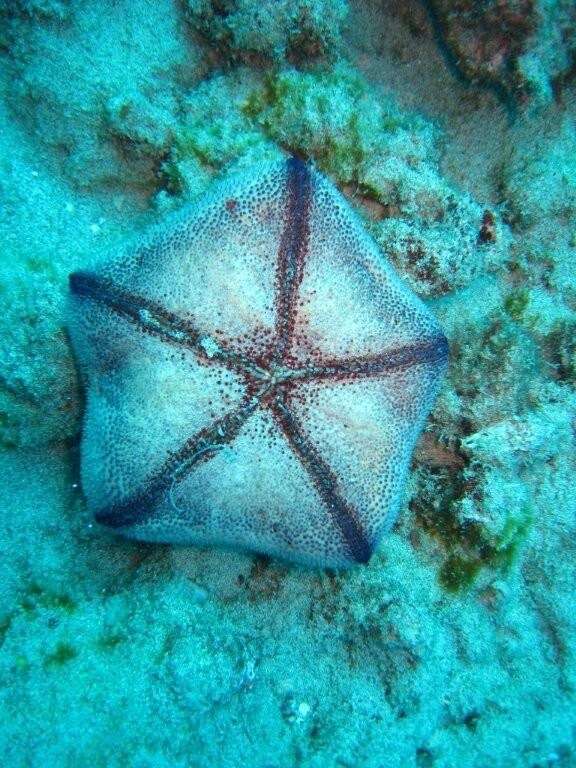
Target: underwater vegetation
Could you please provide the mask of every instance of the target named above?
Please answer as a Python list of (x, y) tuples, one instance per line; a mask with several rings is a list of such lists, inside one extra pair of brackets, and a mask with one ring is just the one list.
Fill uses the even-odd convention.
[[(256, 3), (248, 0), (105, 0), (5, 0), (0, 6), (0, 453), (4, 492), (0, 498), (0, 755), (7, 766), (291, 766), (570, 768), (574, 764), (576, 667), (573, 589), (576, 577), (574, 474), (576, 451), (576, 125), (574, 5), (564, 0), (470, 3), (369, 0)], [(368, 565), (341, 572), (302, 569), (262, 556), (123, 540), (93, 523), (100, 497), (87, 505), (80, 486), (80, 434), (86, 393), (67, 332), (68, 275), (99, 275), (182, 210), (192, 210), (215, 183), (221, 188), (292, 156), (312, 163), (357, 229), (375, 240), (426, 317), (436, 317), (449, 342), (449, 367), (412, 459), (395, 522)], [(178, 333), (163, 317), (103, 290), (96, 282), (101, 299), (89, 312), (96, 328), (101, 315), (136, 311), (150, 349), (161, 335)], [(167, 421), (157, 408), (145, 443), (128, 452), (144, 465)], [(207, 415), (224, 396), (241, 398), (242, 386), (228, 370)], [(242, 295), (250, 319), (262, 269)], [(106, 346), (109, 353), (125, 343), (116, 316)], [(145, 413), (151, 389), (142, 382), (132, 413)], [(366, 404), (342, 384), (346, 406), (359, 414)], [(208, 268), (216, 237), (196, 255), (196, 268)], [(342, 404), (313, 401), (337, 419)], [(173, 438), (196, 434), (176, 418)], [(182, 488), (172, 488), (173, 514), (183, 505)], [(166, 352), (169, 364), (183, 371), (187, 362)], [(125, 402), (108, 389), (111, 413)], [(199, 416), (182, 405), (190, 427)], [(343, 483), (353, 475), (345, 466), (337, 474)], [(141, 465), (127, 477), (147, 478)], [(147, 289), (126, 279), (125, 290)], [(341, 335), (349, 317), (342, 307)]]

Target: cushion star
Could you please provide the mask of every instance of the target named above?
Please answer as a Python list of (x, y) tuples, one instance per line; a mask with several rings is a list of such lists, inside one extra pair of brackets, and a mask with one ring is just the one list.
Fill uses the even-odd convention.
[(396, 518), (413, 447), (430, 409), (446, 367), (448, 342), (428, 309), (398, 278), (343, 197), (325, 177), (294, 157), (221, 182), (209, 194), (98, 270), (71, 274), (71, 335), (88, 392), (82, 447), (82, 483), (87, 502), (98, 521), (127, 536), (150, 541), (223, 545), (256, 551), (310, 564), (338, 567), (367, 562), (379, 540)]

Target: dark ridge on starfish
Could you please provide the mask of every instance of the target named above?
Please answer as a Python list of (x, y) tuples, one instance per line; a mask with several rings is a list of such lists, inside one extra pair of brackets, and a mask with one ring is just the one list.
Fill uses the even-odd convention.
[(230, 351), (202, 334), (191, 324), (174, 313), (165, 309), (154, 301), (128, 291), (118, 286), (111, 280), (99, 277), (89, 272), (80, 271), (70, 274), (69, 281), (71, 293), (77, 297), (86, 298), (106, 306), (129, 321), (143, 332), (157, 337), (164, 342), (190, 349), (197, 353), (202, 362), (218, 361), (244, 373), (251, 373), (261, 377), (262, 370), (249, 359), (240, 354)]
[(294, 155), (286, 162), (287, 172), (287, 206), (285, 214), (285, 221), (278, 253), (276, 284), (277, 297), (276, 302), (277, 315), (276, 326), (277, 341), (272, 360), (277, 363), (281, 361), (290, 345), (294, 327), (296, 296), (302, 278), (304, 259), (308, 249), (310, 229), (309, 224), (309, 217), (312, 193), (312, 180), (308, 166)]
[(73, 272), (69, 279), (71, 292), (77, 296), (90, 299), (109, 308), (124, 317), (137, 326), (143, 331), (157, 336), (164, 341), (196, 349), (200, 341), (200, 334), (188, 323), (149, 299), (133, 294), (116, 285), (113, 281), (102, 278), (88, 272)]
[(390, 372), (420, 364), (434, 364), (448, 359), (448, 343), (445, 335), (440, 335), (429, 342), (404, 346), (392, 349), (384, 354), (363, 358), (350, 358), (342, 362), (336, 361), (328, 361), (323, 365), (292, 369), (292, 376), (287, 376), (287, 380), (296, 379), (303, 381), (328, 379), (344, 379), (349, 377), (364, 376), (368, 377)]
[(179, 450), (170, 454), (162, 466), (147, 482), (144, 489), (124, 500), (96, 512), (95, 518), (98, 523), (114, 528), (121, 528), (145, 522), (155, 512), (154, 508), (162, 499), (164, 493), (196, 465), (210, 459), (223, 447), (233, 441), (243, 426), (256, 409), (261, 399), (267, 392), (270, 387), (266, 386), (255, 396), (250, 398), (241, 406), (197, 433), (186, 441)]
[(293, 414), (279, 396), (271, 403), (270, 407), (277, 423), (283, 432), (292, 450), (307, 471), (334, 522), (339, 530), (352, 558), (359, 563), (368, 563), (372, 553), (372, 547), (354, 509), (346, 501), (338, 490), (338, 481), (333, 471), (306, 437), (302, 428)]

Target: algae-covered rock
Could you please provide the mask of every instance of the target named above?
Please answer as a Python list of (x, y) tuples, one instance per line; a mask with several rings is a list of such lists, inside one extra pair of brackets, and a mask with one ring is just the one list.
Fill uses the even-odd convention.
[(113, 242), (127, 224), (123, 216), (125, 197), (109, 198), (104, 208), (92, 199), (77, 196), (62, 179), (47, 171), (40, 156), (34, 151), (3, 103), (0, 107), (0, 134), (3, 138), (0, 148), (0, 294), (3, 310), (0, 320), (0, 446), (35, 446), (72, 439), (80, 429), (81, 393), (65, 327), (65, 320), (69, 272), (80, 265), (88, 263), (104, 241)]
[(240, 69), (227, 75), (217, 74), (201, 83), (188, 93), (182, 104), (182, 113), (168, 154), (162, 165), (164, 187), (179, 199), (193, 197), (205, 189), (213, 175), (235, 169), (247, 168), (258, 163), (282, 158), (281, 148), (268, 138), (244, 113), (246, 103), (260, 79), (247, 69)]
[(340, 29), (348, 11), (348, 0), (278, 0), (260, 3), (248, 0), (186, 0), (189, 18), (192, 25), (212, 42), (235, 57), (248, 61), (251, 56), (260, 55), (278, 62), (289, 56), (302, 62), (330, 52), (338, 45)]
[[(80, 398), (76, 374), (62, 320), (65, 298), (67, 267), (78, 259), (78, 249), (66, 253), (62, 240), (56, 245), (55, 234), (66, 220), (72, 228), (75, 221), (70, 211), (66, 211), (66, 197), (61, 198), (61, 208), (57, 211), (50, 210), (57, 196), (62, 194), (62, 189), (49, 181), (15, 154), (10, 158), (0, 158), (3, 177), (0, 185), (0, 290), (3, 309), (0, 325), (0, 446), (35, 445), (71, 437), (79, 428)], [(87, 227), (78, 239), (89, 238), (90, 234)], [(15, 135), (6, 128), (8, 136), (15, 141)]]
[(521, 552), (535, 525), (542, 525), (537, 516), (554, 513), (548, 506), (552, 498), (547, 492), (538, 494), (534, 488), (546, 485), (552, 466), (566, 461), (573, 453), (576, 447), (572, 426), (576, 405), (574, 398), (559, 390), (556, 394), (557, 402), (544, 404), (540, 410), (527, 412), (508, 421), (498, 422), (463, 439), (458, 448), (459, 463), (436, 467), (421, 465), (415, 476), (417, 489), (411, 504), (417, 524), (441, 545), (444, 559), (439, 572), (439, 580), (450, 592), (468, 588), (482, 575), (489, 583), (499, 571), (506, 575), (519, 560)]
[(303, 72), (293, 68), (288, 68), (267, 76), (262, 86), (254, 89), (244, 108), (244, 112), (269, 136), (281, 145), (313, 158), (322, 170), (336, 177), (343, 184), (355, 181), (361, 182), (370, 165), (382, 155), (392, 152), (399, 153), (402, 158), (410, 156), (416, 164), (433, 152), (434, 126), (417, 115), (401, 110), (391, 95), (373, 89), (359, 72), (348, 64), (340, 62), (331, 68), (312, 72)]
[(30, 276), (24, 268), (15, 274), (13, 270), (0, 270), (0, 295), (10, 308), (2, 320), (3, 332), (0, 348), (0, 445), (7, 446), (37, 445), (54, 440), (62, 440), (75, 435), (79, 427), (80, 409), (80, 397), (76, 373), (64, 329), (58, 319), (63, 311), (64, 295), (55, 281), (47, 291), (46, 273)]
[(509, 98), (522, 102), (531, 97), (542, 103), (552, 102), (554, 85), (568, 74), (576, 58), (576, 12), (572, 0), (508, 0), (480, 3), (469, 0), (432, 0), (431, 4), (444, 37), (457, 65), (468, 79), (495, 87)]

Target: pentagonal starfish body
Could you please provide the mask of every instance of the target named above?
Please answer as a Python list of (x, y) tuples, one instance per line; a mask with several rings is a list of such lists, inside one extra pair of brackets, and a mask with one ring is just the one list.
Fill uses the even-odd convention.
[(383, 532), (395, 519), (413, 446), (431, 405), (446, 365), (447, 341), (426, 307), (400, 282), (341, 195), (315, 170), (294, 158), (233, 178), (144, 241), (98, 271), (74, 273), (70, 279), (73, 307), (71, 333), (87, 384), (87, 410), (83, 437), (82, 478), (86, 498), (98, 521), (126, 535), (154, 541), (229, 545), (322, 565), (340, 566), (367, 561)]

